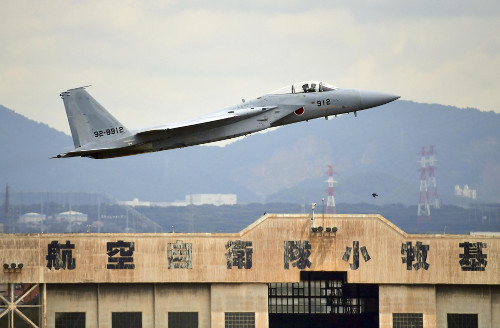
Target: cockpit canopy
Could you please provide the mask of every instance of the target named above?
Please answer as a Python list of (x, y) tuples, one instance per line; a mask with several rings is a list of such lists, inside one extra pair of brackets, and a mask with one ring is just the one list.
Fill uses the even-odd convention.
[(270, 94), (281, 94), (302, 93), (322, 92), (336, 90), (338, 87), (327, 84), (322, 82), (314, 81), (305, 81), (303, 82), (299, 82), (292, 85), (289, 85), (269, 93)]

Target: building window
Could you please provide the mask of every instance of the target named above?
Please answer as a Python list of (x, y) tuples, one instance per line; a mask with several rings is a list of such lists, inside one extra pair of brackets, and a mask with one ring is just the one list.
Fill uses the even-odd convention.
[(112, 315), (112, 328), (142, 328), (142, 312), (113, 312)]
[(225, 328), (255, 328), (255, 313), (253, 312), (226, 312), (225, 315)]
[(345, 314), (354, 315), (378, 312), (378, 303), (373, 300), (378, 300), (378, 286), (374, 285), (366, 285), (344, 284), (345, 279), (342, 273), (301, 274), (301, 281), (297, 283), (270, 283), (268, 295), (268, 308), (270, 314)]
[(168, 315), (168, 327), (171, 328), (198, 328), (198, 312), (169, 312)]
[(55, 327), (58, 328), (85, 328), (86, 323), (85, 322), (85, 312), (56, 312), (55, 315)]
[(449, 313), (448, 312), (447, 317), (448, 328), (477, 328), (478, 326), (478, 314), (461, 314)]
[(423, 328), (423, 314), (421, 313), (393, 313), (393, 327), (396, 328)]

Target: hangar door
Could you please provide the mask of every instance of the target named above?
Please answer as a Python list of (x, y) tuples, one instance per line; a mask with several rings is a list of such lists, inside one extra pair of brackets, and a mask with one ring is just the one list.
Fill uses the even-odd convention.
[(345, 327), (379, 327), (379, 320), (378, 285), (364, 284), (346, 284), (347, 272), (306, 272), (302, 271), (300, 283), (269, 283), (268, 297), (269, 317), (269, 328), (286, 328)]

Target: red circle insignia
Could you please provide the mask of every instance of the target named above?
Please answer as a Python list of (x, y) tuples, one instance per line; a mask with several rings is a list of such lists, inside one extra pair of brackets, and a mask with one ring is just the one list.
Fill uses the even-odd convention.
[(295, 114), (299, 116), (303, 114), (305, 110), (304, 111), (304, 107), (302, 107), (300, 108), (296, 110), (295, 109)]

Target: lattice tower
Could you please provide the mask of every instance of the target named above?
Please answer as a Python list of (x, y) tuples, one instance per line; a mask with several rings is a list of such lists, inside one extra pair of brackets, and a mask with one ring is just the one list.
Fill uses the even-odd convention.
[(440, 202), (437, 191), (437, 186), (435, 174), (436, 169), (435, 164), (437, 161), (434, 156), (435, 153), (433, 144), (432, 146), (431, 144), (429, 152), (427, 152), (428, 158), (428, 171), (427, 186), (429, 190), (430, 199), (429, 200), (429, 204), (432, 204), (434, 208), (439, 209), (440, 207)]
[(326, 173), (329, 176), (327, 181), (328, 185), (327, 192), (328, 195), (327, 200), (326, 213), (335, 214), (337, 213), (336, 208), (334, 196), (335, 191), (334, 189), (334, 185), (337, 181), (336, 182), (333, 178), (333, 174), (337, 174), (338, 173), (334, 171), (333, 166), (334, 165), (328, 165), (328, 169)]
[(419, 170), (420, 172), (420, 186), (419, 197), (418, 210), (417, 227), (420, 223), (420, 219), (423, 214), (427, 214), (429, 221), (430, 219), (429, 193), (426, 176), (427, 166), (427, 160), (425, 156), (426, 154), (424, 145), (422, 146), (419, 154), (421, 155), (420, 164), (421, 166)]

